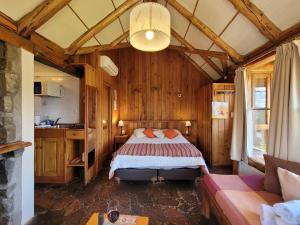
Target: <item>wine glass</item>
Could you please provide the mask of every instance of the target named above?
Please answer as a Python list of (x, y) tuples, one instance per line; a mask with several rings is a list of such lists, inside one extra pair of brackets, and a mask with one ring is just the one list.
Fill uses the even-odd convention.
[(119, 218), (119, 212), (118, 210), (119, 206), (119, 202), (116, 200), (112, 200), (108, 202), (107, 213), (108, 219), (111, 223), (115, 223)]

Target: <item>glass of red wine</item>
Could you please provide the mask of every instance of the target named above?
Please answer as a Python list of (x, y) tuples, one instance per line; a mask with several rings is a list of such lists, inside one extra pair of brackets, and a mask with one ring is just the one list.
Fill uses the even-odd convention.
[(115, 223), (119, 218), (119, 212), (118, 210), (119, 206), (119, 202), (116, 200), (112, 200), (108, 202), (107, 213), (108, 219), (111, 223)]

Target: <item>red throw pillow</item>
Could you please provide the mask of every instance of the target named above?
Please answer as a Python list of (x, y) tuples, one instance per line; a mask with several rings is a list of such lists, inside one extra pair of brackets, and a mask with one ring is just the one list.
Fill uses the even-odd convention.
[(164, 134), (167, 138), (172, 139), (176, 137), (177, 135), (178, 137), (178, 133), (173, 129), (168, 129), (164, 131)]
[(156, 136), (154, 134), (152, 129), (151, 128), (147, 128), (144, 130), (144, 134), (149, 138), (155, 138)]

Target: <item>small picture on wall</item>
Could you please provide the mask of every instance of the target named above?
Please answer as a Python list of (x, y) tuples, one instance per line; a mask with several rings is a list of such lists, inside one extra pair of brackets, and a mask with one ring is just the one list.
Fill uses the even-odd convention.
[(228, 119), (229, 115), (229, 106), (228, 102), (212, 102), (212, 118), (215, 119)]

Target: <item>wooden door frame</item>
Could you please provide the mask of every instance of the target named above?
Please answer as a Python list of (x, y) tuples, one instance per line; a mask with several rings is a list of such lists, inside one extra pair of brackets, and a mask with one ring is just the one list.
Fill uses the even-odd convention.
[[(108, 88), (109, 92), (108, 91), (109, 97), (108, 95), (109, 102), (108, 100), (109, 106), (109, 113), (108, 118), (109, 116), (107, 123), (108, 121), (108, 125), (109, 133), (108, 131), (109, 148), (109, 153), (111, 153), (113, 148), (113, 145), (111, 145), (112, 141), (112, 86), (108, 83), (104, 81), (103, 82), (103, 92), (105, 88)], [(105, 108), (102, 108), (102, 113), (104, 109)], [(103, 132), (103, 129), (102, 127), (102, 131)], [(102, 133), (102, 135), (104, 134)], [(103, 139), (102, 140), (103, 142)]]

